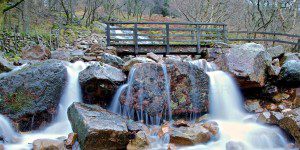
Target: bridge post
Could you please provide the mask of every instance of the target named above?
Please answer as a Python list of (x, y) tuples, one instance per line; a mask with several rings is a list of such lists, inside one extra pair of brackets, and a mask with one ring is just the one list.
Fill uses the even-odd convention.
[(197, 37), (197, 42), (196, 53), (199, 54), (200, 54), (201, 42), (200, 40), (201, 36), (201, 32), (199, 26), (200, 25), (196, 25)]
[(134, 23), (134, 42), (135, 48), (134, 46), (134, 51), (135, 57), (138, 53), (138, 38), (137, 27), (137, 23)]
[(224, 41), (226, 43), (228, 43), (228, 34), (227, 25), (223, 25)]
[(170, 37), (169, 30), (170, 24), (168, 23), (166, 23), (166, 55), (169, 55), (170, 51), (170, 42), (169, 44)]
[(110, 24), (108, 23), (106, 23), (107, 27), (106, 28), (106, 35), (107, 47), (110, 46)]

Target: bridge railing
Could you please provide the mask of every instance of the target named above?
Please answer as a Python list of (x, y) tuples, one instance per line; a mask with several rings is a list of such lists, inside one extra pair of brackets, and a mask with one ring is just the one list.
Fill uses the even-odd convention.
[(172, 53), (172, 47), (181, 45), (186, 46), (194, 46), (196, 49), (194, 53), (200, 53), (201, 46), (206, 46), (217, 42), (221, 42), (228, 43), (227, 34), (227, 25), (222, 23), (180, 23), (158, 22), (144, 22), (139, 23), (133, 22), (106, 22), (107, 28), (106, 33), (108, 46), (134, 46), (134, 54), (139, 54), (140, 47), (145, 46), (165, 46), (165, 54), (169, 54)]
[(276, 43), (285, 44), (291, 46), (292, 48), (298, 52), (300, 52), (300, 35), (288, 34), (283, 33), (267, 32), (262, 32), (244, 31), (229, 31), (228, 33), (229, 39), (228, 37), (228, 41), (233, 42), (263, 42), (270, 43), (273, 47)]

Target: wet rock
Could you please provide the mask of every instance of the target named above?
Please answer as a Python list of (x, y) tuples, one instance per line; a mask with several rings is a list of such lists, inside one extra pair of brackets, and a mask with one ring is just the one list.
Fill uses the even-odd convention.
[(226, 150), (245, 150), (246, 149), (245, 145), (241, 142), (230, 141), (226, 143)]
[(118, 56), (107, 53), (103, 53), (98, 56), (99, 60), (100, 61), (104, 63), (108, 64), (117, 68), (123, 69), (122, 68), (124, 64), (124, 61), (119, 57)]
[(2, 144), (0, 144), (0, 150), (4, 150), (4, 145)]
[(175, 145), (173, 144), (168, 144), (168, 149), (166, 150), (176, 150), (177, 149)]
[(133, 67), (132, 66), (138, 63), (146, 63), (153, 62), (153, 63), (155, 62), (151, 59), (144, 57), (136, 57), (129, 60), (130, 61), (125, 62), (123, 69), (123, 70), (127, 71), (131, 71), (129, 70)]
[(128, 120), (127, 123), (127, 127), (129, 131), (133, 131), (136, 132), (140, 131), (144, 129), (144, 124), (135, 122), (132, 120)]
[(149, 147), (150, 142), (148, 138), (146, 133), (144, 131), (140, 131), (135, 134), (135, 138), (129, 142), (129, 144), (127, 146), (127, 150), (136, 150), (145, 149), (148, 145)]
[(210, 131), (212, 134), (212, 135), (216, 136), (219, 132), (219, 130), (218, 123), (214, 121), (207, 121), (209, 122), (205, 122), (203, 125), (203, 127)]
[[(165, 64), (167, 72), (168, 79), (170, 84), (170, 90), (171, 108), (174, 114), (179, 116), (183, 114), (194, 113), (206, 112), (208, 107), (208, 77), (206, 73), (195, 65), (191, 65), (187, 62), (177, 62), (169, 64)], [(124, 92), (120, 100), (122, 104), (132, 107), (137, 110), (141, 110), (141, 107), (149, 115), (153, 117), (157, 115), (165, 115), (165, 113), (161, 114), (162, 111), (168, 109), (168, 101), (167, 103), (168, 96), (166, 81), (164, 73), (162, 64), (150, 63), (145, 63), (141, 64), (135, 64), (135, 72), (130, 94), (131, 94), (131, 98), (126, 101), (126, 96), (127, 92)]]
[(81, 103), (73, 103), (68, 110), (68, 116), (72, 126), (74, 132), (78, 133), (78, 140), (82, 150), (97, 149), (125, 149), (129, 141), (129, 137), (130, 133), (128, 131), (126, 123), (127, 121), (120, 116), (110, 112), (98, 106), (94, 105), (89, 105)]
[(8, 74), (0, 78), (0, 114), (5, 114), (11, 119), (18, 124), (20, 130), (25, 131), (33, 129), (37, 129), (44, 121), (50, 122), (57, 109), (57, 107), (67, 80), (67, 70), (65, 66), (66, 62), (57, 60), (48, 60), (43, 62), (33, 64), (25, 67), (20, 70), (13, 72), (8, 73)]
[(286, 87), (291, 87), (291, 88), (295, 87), (295, 88), (299, 87), (300, 83), (300, 60), (289, 60), (291, 61), (286, 61), (283, 65), (279, 75), (279, 82)]
[(166, 123), (162, 125), (159, 130), (158, 133), (159, 138), (163, 138), (165, 135), (169, 134), (170, 130), (170, 126), (169, 123)]
[(249, 112), (255, 112), (257, 113), (262, 112), (264, 111), (260, 104), (259, 100), (246, 100), (244, 104), (245, 109)]
[(270, 67), (269, 65), (267, 72), (268, 70), (268, 75), (273, 76), (278, 76), (280, 72), (281, 68), (276, 66), (271, 65)]
[(300, 88), (297, 88), (296, 91), (296, 96), (293, 102), (293, 107), (295, 108), (300, 107)]
[(54, 51), (51, 51), (51, 59), (55, 59), (59, 60), (70, 61), (71, 59), (71, 55), (70, 51), (64, 50), (58, 50)]
[(33, 150), (68, 150), (65, 147), (64, 142), (59, 140), (45, 139), (40, 139), (33, 141)]
[(173, 123), (173, 126), (178, 127), (182, 127), (180, 126), (187, 127), (189, 126), (187, 121), (186, 121), (182, 119), (178, 120)]
[(147, 53), (147, 57), (150, 59), (155, 60), (153, 61), (158, 62), (162, 61), (162, 57), (153, 53), (152, 51), (151, 53)]
[(299, 108), (292, 110), (288, 113), (286, 113), (284, 118), (279, 121), (279, 126), (283, 129), (288, 133), (293, 136), (297, 145), (299, 145), (300, 143), (300, 108)]
[(76, 133), (71, 133), (67, 135), (69, 136), (68, 137), (65, 144), (66, 146), (66, 148), (71, 149), (75, 143), (78, 137), (78, 134)]
[(38, 45), (30, 46), (29, 45), (25, 46), (22, 50), (22, 59), (33, 60), (45, 60), (50, 58), (51, 57), (51, 53), (49, 49), (44, 45)]
[(0, 73), (7, 72), (8, 72), (14, 69), (15, 67), (13, 64), (8, 61), (0, 54)]
[(119, 85), (126, 81), (126, 76), (121, 70), (106, 64), (101, 64), (97, 62), (94, 62), (94, 63), (81, 72), (80, 72), (79, 76), (79, 80), (83, 94), (83, 98), (84, 102), (92, 104), (98, 104), (101, 106), (105, 107), (109, 105)]
[(194, 125), (190, 127), (186, 127), (172, 128), (170, 134), (170, 143), (172, 143), (178, 145), (190, 145), (201, 144), (205, 143), (209, 141), (211, 137), (211, 133), (205, 128), (199, 124), (194, 124)]
[(265, 85), (266, 77), (266, 73), (268, 66), (270, 66), (272, 59), (270, 55), (266, 52), (264, 47), (262, 45), (253, 43), (248, 43), (241, 45), (237, 45), (232, 48), (227, 52), (219, 57), (215, 61), (215, 62), (221, 69), (222, 70), (229, 72), (234, 75), (238, 82), (241, 87), (244, 88), (262, 87)]
[(273, 59), (276, 58), (280, 57), (281, 55), (282, 57), (285, 52), (284, 48), (282, 48), (284, 47), (280, 45), (278, 46), (272, 47), (267, 49), (267, 51)]

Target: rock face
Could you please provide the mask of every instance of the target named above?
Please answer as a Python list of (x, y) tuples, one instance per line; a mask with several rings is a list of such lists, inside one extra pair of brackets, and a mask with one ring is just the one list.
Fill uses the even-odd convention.
[(296, 87), (296, 88), (300, 86), (300, 61), (298, 60), (289, 60), (283, 64), (282, 68), (279, 74), (279, 79), (280, 83), (287, 87)]
[(111, 101), (117, 89), (120, 84), (126, 81), (126, 76), (121, 70), (106, 64), (101, 64), (97, 62), (94, 63), (94, 64), (88, 67), (79, 74), (79, 79), (82, 91), (83, 91), (83, 98), (86, 103), (99, 104), (104, 107), (108, 105)]
[(170, 134), (170, 143), (181, 145), (193, 145), (203, 143), (205, 143), (209, 141), (211, 137), (211, 133), (205, 128), (199, 124), (194, 124), (194, 125), (190, 127), (186, 127), (172, 128)]
[(16, 67), (14, 66), (9, 62), (1, 55), (0, 56), (0, 73), (7, 72), (8, 72), (14, 69)]
[[(190, 64), (186, 62), (175, 62), (170, 64), (144, 63), (134, 65), (135, 70), (133, 75), (133, 79), (130, 87), (130, 98), (126, 99), (127, 92), (125, 92), (121, 98), (121, 103), (130, 106), (137, 110), (142, 110), (147, 112), (151, 116), (159, 114), (168, 109), (168, 93), (170, 94), (171, 103), (171, 107), (173, 114), (180, 115), (180, 114), (206, 112), (208, 104), (208, 78), (207, 74), (196, 66)], [(165, 70), (168, 74), (164, 74), (163, 66), (165, 66)], [(168, 92), (168, 88), (169, 87), (170, 92)], [(167, 81), (165, 79), (167, 76)], [(169, 85), (165, 83), (170, 83)]]
[(66, 50), (57, 50), (55, 51), (51, 51), (51, 59), (56, 59), (60, 60), (69, 61), (71, 60), (71, 52)]
[(264, 47), (262, 45), (253, 43), (246, 43), (246, 44), (234, 46), (234, 47), (230, 49), (224, 54), (219, 57), (215, 62), (221, 69), (222, 70), (229, 72), (234, 75), (241, 87), (244, 88), (260, 87), (264, 86), (266, 78), (266, 71), (272, 60), (271, 56), (266, 52)]
[[(51, 121), (52, 115), (55, 114), (56, 108), (60, 100), (61, 94), (64, 88), (65, 84), (67, 80), (67, 71), (64, 65), (66, 62), (55, 60), (47, 60), (47, 61), (30, 65), (25, 67), (20, 70), (10, 73), (0, 78), (0, 113), (5, 114), (15, 122), (19, 123), (19, 127), (21, 131), (25, 131), (31, 129), (36, 129), (41, 125), (43, 121)], [(30, 127), (31, 123), (35, 126)]]
[(78, 140), (82, 149), (85, 150), (108, 149), (125, 149), (129, 141), (129, 134), (125, 119), (102, 108), (98, 106), (94, 105), (89, 105), (81, 103), (73, 103), (68, 110), (68, 115), (74, 132), (78, 133)]
[(46, 46), (42, 45), (37, 45), (33, 46), (28, 46), (24, 47), (24, 49), (22, 51), (22, 59), (33, 60), (42, 60), (49, 59), (51, 55), (51, 52), (50, 51)]

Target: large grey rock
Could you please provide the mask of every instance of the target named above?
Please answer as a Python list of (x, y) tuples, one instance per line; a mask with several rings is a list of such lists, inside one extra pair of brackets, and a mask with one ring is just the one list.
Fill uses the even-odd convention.
[[(132, 107), (136, 110), (142, 110), (146, 112), (149, 116), (154, 116), (162, 112), (168, 110), (168, 94), (167, 87), (169, 87), (170, 93), (171, 107), (173, 114), (178, 115), (182, 115), (186, 114), (193, 113), (207, 112), (208, 104), (208, 97), (209, 79), (207, 74), (196, 66), (191, 64), (187, 62), (173, 62), (168, 64), (146, 63), (142, 63), (134, 65), (135, 71), (130, 73), (134, 75), (132, 76), (131, 91), (129, 92), (130, 98), (127, 97), (127, 92), (124, 92), (120, 99), (122, 105), (123, 104)], [(164, 69), (164, 67), (167, 74), (164, 74)], [(167, 75), (167, 81), (165, 80)]]
[(279, 74), (279, 82), (285, 86), (288, 87), (300, 87), (300, 60), (289, 60), (283, 64), (282, 68)]
[[(0, 78), (0, 114), (5, 114), (14, 121), (18, 123), (21, 130), (35, 129), (39, 127), (44, 121), (51, 121), (53, 115), (54, 115), (67, 80), (67, 70), (65, 66), (65, 62), (57, 60), (48, 60), (43, 62), (33, 64), (29, 66), (26, 66), (20, 70), (11, 72)], [(32, 123), (34, 127), (30, 127)]]
[(265, 85), (266, 77), (266, 73), (267, 69), (271, 64), (272, 59), (268, 52), (266, 52), (264, 47), (262, 45), (253, 43), (248, 43), (241, 45), (237, 45), (228, 50), (225, 54), (221, 55), (215, 62), (221, 69), (222, 70), (229, 72), (234, 75), (234, 76), (237, 80), (239, 84), (242, 88), (262, 87)]
[(81, 103), (73, 103), (68, 110), (68, 116), (72, 126), (74, 132), (78, 133), (78, 140), (82, 149), (85, 150), (108, 149), (125, 149), (129, 141), (129, 134), (126, 123), (126, 120), (120, 116), (112, 113), (98, 106), (94, 105), (89, 105)]
[(285, 53), (284, 47), (280, 45), (278, 46), (272, 47), (267, 49), (267, 51), (273, 59), (281, 56)]
[(59, 60), (70, 61), (71, 59), (71, 55), (70, 51), (66, 50), (58, 50), (54, 51), (51, 51), (51, 59), (55, 59)]
[(119, 85), (126, 81), (126, 76), (121, 70), (106, 64), (100, 64), (99, 62), (95, 62), (91, 65), (81, 72), (80, 72), (79, 76), (79, 80), (83, 94), (83, 98), (86, 103), (99, 104), (104, 107), (108, 106), (112, 99)]
[(118, 68), (122, 69), (123, 65), (124, 65), (124, 61), (119, 57), (118, 56), (107, 53), (103, 53), (99, 55), (98, 58), (99, 58), (101, 62), (105, 63)]
[(300, 53), (285, 53), (283, 57), (281, 63), (282, 61), (282, 65), (283, 64), (288, 61), (291, 60), (300, 60)]

